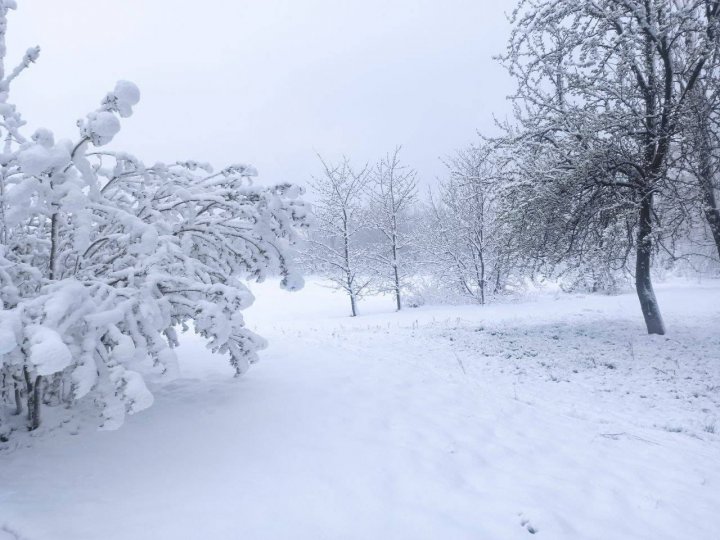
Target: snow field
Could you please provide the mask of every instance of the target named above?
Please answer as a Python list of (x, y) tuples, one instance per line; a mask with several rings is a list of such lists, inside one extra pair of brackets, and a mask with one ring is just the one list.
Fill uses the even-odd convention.
[(658, 292), (670, 332), (666, 337), (646, 337), (634, 296), (541, 296), (529, 302), (486, 306), (433, 306), (392, 313), (392, 298), (374, 298), (361, 304), (361, 318), (346, 318), (346, 299), (311, 281), (303, 291), (288, 294), (272, 282), (254, 287), (257, 303), (245, 313), (249, 325), (271, 342), (258, 364), (240, 379), (232, 379), (232, 369), (205, 351), (199, 341), (185, 337), (179, 353), (183, 377), (155, 392), (156, 403), (114, 432), (53, 432), (26, 448), (0, 457), (0, 532), (26, 540), (155, 539), (515, 539), (717, 539), (714, 515), (720, 504), (720, 439), (714, 427), (720, 418), (720, 284), (667, 285)]

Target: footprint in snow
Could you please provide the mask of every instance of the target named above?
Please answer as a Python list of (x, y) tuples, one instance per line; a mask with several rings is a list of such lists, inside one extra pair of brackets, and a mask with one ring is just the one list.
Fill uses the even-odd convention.
[(524, 515), (521, 511), (518, 515), (520, 516), (520, 525), (526, 529), (530, 534), (536, 534), (539, 530), (529, 522), (531, 521), (526, 517)]

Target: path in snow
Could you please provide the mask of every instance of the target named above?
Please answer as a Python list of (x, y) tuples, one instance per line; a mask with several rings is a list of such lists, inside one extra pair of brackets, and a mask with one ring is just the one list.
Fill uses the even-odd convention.
[(548, 298), (526, 304), (427, 308), (397, 314), (380, 312), (390, 300), (377, 299), (365, 308), (369, 314), (352, 321), (344, 316), (344, 299), (314, 285), (293, 296), (267, 286), (260, 287), (258, 303), (247, 316), (272, 343), (259, 364), (240, 380), (191, 339), (182, 349), (185, 377), (156, 393), (156, 404), (115, 432), (82, 432), (76, 436), (61, 434), (35, 443), (31, 448), (0, 457), (0, 522), (26, 540), (341, 539), (525, 539), (533, 537), (553, 539), (714, 539), (720, 537), (714, 517), (720, 504), (720, 439), (710, 429), (718, 415), (720, 377), (718, 329), (720, 290), (717, 285), (667, 288), (659, 293), (672, 334), (667, 338), (645, 337), (633, 296)]

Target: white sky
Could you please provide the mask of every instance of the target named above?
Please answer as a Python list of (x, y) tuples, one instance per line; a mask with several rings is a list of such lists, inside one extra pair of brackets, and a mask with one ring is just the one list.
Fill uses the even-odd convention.
[(503, 13), (512, 9), (515, 0), (35, 0), (19, 0), (18, 10), (10, 14), (8, 44), (10, 68), (28, 46), (41, 45), (41, 59), (14, 86), (11, 96), (32, 128), (42, 125), (54, 131), (57, 137), (77, 137), (75, 121), (94, 108), (118, 78), (136, 82), (143, 96), (132, 117), (126, 120), (112, 147), (134, 153), (148, 162), (187, 159), (209, 161), (218, 167), (235, 162), (253, 163), (265, 180), (303, 182), (318, 169), (315, 151), (332, 160), (345, 153), (357, 163), (374, 160), (400, 143), (404, 148), (403, 161), (416, 168), (427, 185), (444, 170), (438, 158), (475, 139), (476, 130), (493, 131), (493, 114), (502, 117), (510, 110), (505, 97), (512, 90), (507, 75), (492, 57), (503, 51), (509, 29)]

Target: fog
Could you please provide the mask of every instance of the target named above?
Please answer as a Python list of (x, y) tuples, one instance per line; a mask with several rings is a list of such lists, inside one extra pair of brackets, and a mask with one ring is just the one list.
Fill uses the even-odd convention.
[(149, 162), (198, 159), (219, 166), (235, 162), (252, 162), (265, 180), (303, 182), (318, 169), (317, 152), (332, 160), (345, 153), (359, 164), (374, 160), (400, 143), (404, 148), (404, 161), (416, 168), (425, 186), (444, 173), (440, 158), (475, 139), (477, 130), (493, 131), (493, 115), (502, 117), (508, 110), (509, 79), (493, 56), (503, 51), (508, 29), (504, 13), (511, 5), (487, 0), (403, 1), (332, 1), (124, 0), (19, 1), (19, 9), (10, 15), (8, 46), (11, 64), (28, 46), (41, 45), (40, 61), (16, 82), (12, 96), (30, 125), (49, 127), (60, 137), (76, 137), (75, 121), (94, 108), (118, 78), (136, 82), (143, 96), (134, 116), (127, 120), (112, 147), (133, 152)]

